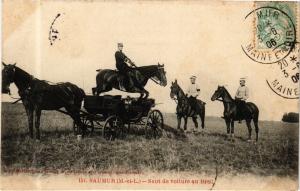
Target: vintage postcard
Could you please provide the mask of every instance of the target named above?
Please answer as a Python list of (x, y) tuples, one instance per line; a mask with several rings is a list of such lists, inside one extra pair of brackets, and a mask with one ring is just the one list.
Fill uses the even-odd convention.
[(298, 2), (288, 1), (213, 1), (175, 0), (166, 1), (132, 0), (122, 1), (88, 0), (2, 0), (1, 149), (1, 173), (0, 190), (27, 189), (31, 190), (62, 189), (91, 190), (112, 190), (116, 189), (137, 190), (149, 189), (155, 190), (298, 190), (299, 114), (299, 41), (300, 7)]

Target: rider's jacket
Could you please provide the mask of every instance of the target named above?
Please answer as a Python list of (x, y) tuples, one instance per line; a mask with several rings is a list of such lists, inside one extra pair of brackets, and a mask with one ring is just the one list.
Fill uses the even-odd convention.
[(199, 86), (195, 83), (193, 84), (191, 83), (187, 89), (187, 95), (188, 97), (192, 96), (193, 97), (197, 97), (199, 95), (200, 91), (200, 90)]
[(126, 73), (130, 67), (126, 64), (126, 59), (128, 59), (128, 57), (121, 51), (116, 51), (115, 55), (116, 63), (116, 68), (122, 73)]
[(249, 98), (249, 89), (245, 86), (239, 86), (239, 88), (238, 88), (236, 93), (235, 98), (238, 99), (245, 101)]

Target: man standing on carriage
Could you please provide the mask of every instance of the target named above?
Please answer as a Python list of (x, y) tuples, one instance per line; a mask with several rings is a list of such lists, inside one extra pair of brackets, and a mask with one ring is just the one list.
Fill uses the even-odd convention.
[(200, 89), (198, 85), (197, 83), (196, 85), (196, 76), (192, 76), (190, 77), (191, 83), (187, 90), (187, 95), (189, 103), (192, 109), (198, 113), (202, 112), (199, 104), (206, 104), (197, 98), (198, 97), (200, 93)]
[(247, 109), (246, 106), (246, 101), (249, 97), (249, 90), (247, 86), (246, 88), (245, 82), (246, 84), (246, 79), (244, 78), (240, 78), (240, 85), (237, 90), (235, 97), (236, 102), (237, 104), (237, 108), (239, 113), (244, 113), (248, 112), (245, 110)]
[[(131, 72), (133, 68), (131, 67), (136, 67), (134, 63), (122, 52), (123, 48), (123, 44), (122, 43), (118, 43), (118, 49), (115, 53), (116, 65), (117, 70), (122, 74), (122, 78), (120, 85), (123, 86), (122, 89), (126, 89), (130, 81), (131, 74), (129, 73)], [(128, 62), (130, 65), (130, 66), (127, 64)]]

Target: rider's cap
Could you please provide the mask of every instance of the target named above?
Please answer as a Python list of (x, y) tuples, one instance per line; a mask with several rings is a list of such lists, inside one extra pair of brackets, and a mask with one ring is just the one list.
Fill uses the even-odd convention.
[(119, 48), (120, 47), (123, 47), (123, 43), (118, 43)]
[(247, 78), (243, 77), (239, 79), (241, 80), (239, 81), (244, 81), (245, 83), (246, 79)]
[(196, 79), (196, 75), (195, 77), (194, 75), (189, 78), (191, 79)]

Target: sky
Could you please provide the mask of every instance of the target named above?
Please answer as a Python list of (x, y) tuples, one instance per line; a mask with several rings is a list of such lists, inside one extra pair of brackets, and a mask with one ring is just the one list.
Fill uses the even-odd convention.
[[(298, 100), (285, 99), (272, 92), (266, 83), (267, 74), (274, 71), (268, 66), (257, 63), (249, 59), (242, 50), (241, 45), (252, 30), (251, 26), (245, 26), (244, 18), (253, 8), (253, 2), (170, 1), (166, 2), (156, 1), (127, 1), (123, 2), (115, 1), (44, 1), (40, 3), (36, 1), (11, 1), (5, 0), (3, 6), (3, 13), (2, 60), (6, 63), (15, 63), (21, 68), (38, 78), (50, 81), (54, 83), (68, 81), (73, 83), (84, 89), (87, 94), (91, 94), (91, 88), (95, 86), (96, 69), (115, 69), (115, 63), (114, 54), (117, 49), (117, 43), (121, 41), (124, 45), (123, 52), (139, 66), (151, 65), (159, 63), (164, 64), (167, 75), (168, 84), (165, 88), (149, 81), (145, 88), (150, 92), (150, 97), (155, 99), (158, 104), (157, 108), (164, 112), (175, 113), (176, 105), (169, 95), (171, 82), (176, 79), (181, 87), (185, 90), (190, 82), (189, 77), (194, 74), (201, 89), (200, 99), (206, 102), (206, 115), (215, 116), (221, 116), (223, 112), (223, 105), (219, 102), (212, 102), (210, 98), (219, 85), (224, 85), (233, 97), (238, 87), (240, 77), (246, 77), (250, 95), (249, 101), (254, 102), (260, 110), (260, 120), (280, 120), (285, 112), (298, 112)], [(62, 14), (56, 20), (53, 26), (59, 33), (59, 39), (50, 46), (49, 35), (50, 27), (57, 14)], [(115, 90), (106, 94), (120, 94), (124, 96), (128, 95), (137, 97), (139, 94), (128, 94)], [(18, 97), (16, 87), (12, 84), (11, 89), (14, 97)], [(2, 101), (11, 101), (10, 97), (2, 94)]]

